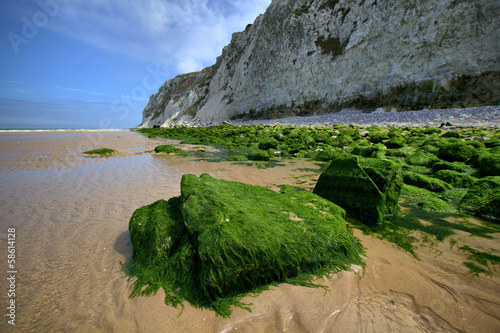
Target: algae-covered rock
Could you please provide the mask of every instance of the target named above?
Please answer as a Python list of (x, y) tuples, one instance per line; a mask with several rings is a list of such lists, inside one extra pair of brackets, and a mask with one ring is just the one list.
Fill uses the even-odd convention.
[(469, 190), (462, 200), (459, 205), (459, 209), (468, 213), (490, 219), (496, 220), (500, 220), (500, 176), (494, 177), (486, 177), (477, 181)]
[(435, 173), (441, 170), (450, 170), (462, 173), (466, 170), (465, 166), (463, 163), (455, 162), (445, 162), (441, 161), (436, 163), (432, 165), (432, 172)]
[(354, 216), (367, 225), (374, 225), (381, 224), (385, 216), (394, 212), (397, 202), (402, 184), (401, 170), (393, 161), (378, 159), (363, 160), (362, 164), (357, 156), (349, 155), (340, 155), (331, 161), (329, 166), (325, 172), (321, 174), (313, 192), (335, 203), (345, 209), (349, 215)]
[(358, 242), (346, 228), (345, 211), (338, 206), (310, 192), (304, 191), (278, 193), (266, 188), (212, 178), (204, 173), (199, 178), (193, 175), (184, 175), (181, 184), (181, 196), (138, 209), (130, 219), (130, 231), (134, 255), (130, 275), (137, 278), (133, 286), (132, 296), (156, 293), (161, 286), (166, 293), (165, 303), (176, 306), (186, 300), (195, 306), (215, 310), (218, 315), (229, 316), (231, 305), (243, 306), (238, 300), (246, 293), (261, 290), (263, 286), (285, 282), (311, 286), (313, 276), (326, 276), (331, 273), (350, 268), (351, 264), (363, 264), (362, 251)]
[(189, 154), (178, 148), (172, 145), (161, 145), (155, 147), (155, 152), (157, 153), (176, 154), (184, 156), (190, 155)]
[(406, 162), (411, 165), (430, 167), (434, 164), (440, 161), (436, 156), (421, 149), (418, 149), (416, 152), (406, 158)]
[(426, 176), (415, 172), (409, 171), (404, 171), (403, 173), (404, 179), (404, 183), (408, 185), (412, 185), (429, 190), (433, 192), (443, 192), (452, 188), (451, 185), (442, 180)]
[(115, 150), (107, 148), (98, 148), (100, 149), (96, 149), (88, 151), (83, 152), (83, 154), (91, 155), (95, 155), (106, 156), (110, 155), (116, 152)]
[(479, 151), (474, 153), (469, 162), (473, 167), (477, 168), (481, 177), (492, 176), (500, 176), (500, 154), (496, 154), (486, 151)]
[(437, 156), (442, 159), (451, 162), (455, 161), (462, 162), (467, 160), (472, 157), (476, 149), (473, 145), (471, 145), (461, 142), (456, 142), (458, 143), (453, 143), (445, 145), (437, 152)]
[(440, 170), (434, 174), (434, 177), (452, 185), (455, 188), (469, 188), (475, 183), (477, 179), (468, 175), (460, 173), (456, 171), (452, 170)]
[(414, 186), (410, 185), (404, 184), (401, 191), (401, 198), (404, 198), (406, 203), (410, 205), (429, 212), (436, 213), (451, 213), (455, 210), (450, 206), (450, 204), (443, 200), (436, 194), (428, 190)]

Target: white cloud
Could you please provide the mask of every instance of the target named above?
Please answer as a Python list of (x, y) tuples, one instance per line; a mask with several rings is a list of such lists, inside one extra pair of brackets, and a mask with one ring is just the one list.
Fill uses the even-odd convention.
[(252, 23), (259, 14), (264, 12), (272, 0), (234, 0), (138, 0), (77, 0), (61, 6), (61, 11), (51, 23), (51, 28), (105, 50), (122, 53), (137, 59), (163, 65), (174, 66), (179, 72), (196, 71), (214, 63), (217, 57), (221, 54), (222, 48), (230, 42), (232, 33), (243, 30), (247, 24)]

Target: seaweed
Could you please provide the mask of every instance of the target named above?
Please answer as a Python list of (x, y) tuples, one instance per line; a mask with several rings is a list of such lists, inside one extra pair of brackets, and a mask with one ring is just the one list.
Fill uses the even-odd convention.
[(440, 170), (434, 174), (434, 177), (443, 181), (451, 185), (456, 188), (469, 188), (475, 183), (477, 179), (465, 174), (463, 174), (453, 170)]
[(413, 165), (429, 167), (433, 166), (434, 164), (440, 161), (437, 157), (421, 149), (417, 149), (414, 153), (410, 155), (406, 158), (406, 162), (411, 165)]
[(455, 162), (446, 162), (442, 161), (436, 163), (432, 165), (432, 172), (435, 173), (441, 170), (450, 170), (461, 173), (465, 172), (466, 168), (464, 164), (463, 163)]
[(495, 154), (490, 151), (476, 151), (472, 156), (468, 162), (469, 164), (477, 169), (479, 173), (480, 177), (495, 176), (500, 176), (500, 154)]
[(471, 187), (460, 203), (459, 205), (459, 209), (467, 213), (489, 219), (498, 222), (500, 219), (500, 176), (490, 176), (478, 180)]
[(403, 180), (405, 184), (411, 185), (426, 189), (435, 192), (443, 192), (452, 188), (452, 186), (444, 181), (439, 179), (432, 178), (412, 171), (403, 171)]
[(460, 251), (466, 252), (469, 254), (467, 259), (470, 261), (464, 262), (464, 266), (468, 268), (470, 274), (478, 276), (482, 273), (488, 276), (492, 276), (494, 273), (498, 273), (494, 266), (500, 265), (500, 256), (495, 255), (490, 252), (492, 251), (481, 251), (477, 249), (472, 248), (466, 245), (459, 248)]
[(154, 148), (156, 153), (160, 153), (175, 154), (183, 156), (187, 156), (190, 154), (172, 145), (161, 145)]
[(116, 152), (115, 150), (107, 148), (99, 148), (101, 149), (96, 149), (88, 151), (83, 152), (83, 154), (94, 155), (108, 156), (111, 155)]
[(241, 298), (247, 294), (265, 290), (268, 286), (283, 283), (312, 287), (320, 287), (312, 282), (314, 277), (324, 277), (342, 270), (349, 270), (352, 264), (363, 265), (363, 250), (357, 239), (347, 230), (344, 218), (345, 212), (342, 208), (310, 192), (285, 189), (283, 195), (266, 188), (241, 183), (215, 179), (204, 173), (199, 178), (194, 175), (184, 175), (181, 182), (181, 196), (140, 208), (132, 216), (129, 226), (134, 255), (132, 260), (124, 265), (130, 278), (136, 278), (132, 286), (131, 297), (156, 294), (161, 287), (165, 292), (165, 303), (176, 307), (186, 301), (197, 307), (209, 309), (224, 317), (230, 317), (232, 306), (238, 306), (250, 311), (249, 304), (240, 303)]
[(444, 146), (437, 152), (437, 156), (441, 159), (451, 162), (457, 161), (459, 162), (463, 162), (471, 158), (475, 151), (475, 147), (471, 145), (461, 142), (453, 143)]
[[(344, 208), (349, 215), (357, 218), (364, 223), (368, 225), (377, 225), (382, 224), (384, 218), (387, 214), (391, 214), (397, 200), (402, 184), (402, 179), (399, 167), (394, 163), (388, 160), (373, 160), (369, 162), (365, 161), (362, 163), (366, 168), (366, 172), (363, 168), (358, 157), (344, 153), (338, 156), (330, 162), (329, 167), (321, 174), (313, 192), (331, 201)], [(370, 178), (369, 174), (374, 175), (374, 179)]]

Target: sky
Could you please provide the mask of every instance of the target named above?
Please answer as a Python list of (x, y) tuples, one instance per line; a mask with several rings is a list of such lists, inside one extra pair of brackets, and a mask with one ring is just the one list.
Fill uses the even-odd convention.
[(135, 127), (142, 122), (142, 111), (149, 101), (149, 96), (157, 91), (166, 80), (180, 74), (197, 71), (214, 64), (223, 47), (229, 43), (234, 32), (242, 31), (260, 14), (264, 13), (272, 0), (39, 0), (4, 0), (0, 12), (0, 129), (95, 128), (106, 129)]

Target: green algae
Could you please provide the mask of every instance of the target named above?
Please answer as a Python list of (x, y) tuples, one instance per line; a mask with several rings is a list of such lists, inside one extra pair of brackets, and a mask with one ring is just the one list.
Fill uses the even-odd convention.
[(155, 152), (158, 153), (175, 154), (183, 156), (187, 156), (190, 154), (186, 152), (185, 152), (181, 149), (174, 147), (176, 146), (170, 145), (162, 145), (155, 147)]
[(441, 197), (434, 193), (430, 191), (423, 188), (418, 187), (404, 184), (402, 188), (400, 196), (406, 199), (406, 203), (411, 206), (430, 212), (439, 213), (450, 213), (456, 210), (447, 202), (441, 199)]
[(471, 187), (460, 203), (459, 205), (459, 209), (467, 213), (496, 221), (500, 221), (500, 176), (494, 177), (486, 177), (478, 180)]
[(451, 170), (459, 173), (463, 173), (467, 170), (465, 164), (456, 162), (445, 162), (441, 161), (436, 163), (432, 165), (432, 172), (435, 173), (441, 170)]
[(434, 177), (443, 181), (451, 185), (455, 188), (469, 188), (475, 183), (477, 179), (465, 174), (452, 170), (438, 170), (434, 175)]
[(115, 150), (107, 148), (99, 148), (101, 149), (97, 149), (83, 152), (83, 154), (93, 155), (97, 155), (106, 156), (111, 155), (116, 152)]
[(471, 275), (479, 276), (479, 274), (483, 274), (489, 276), (493, 276), (494, 273), (498, 273), (495, 267), (496, 266), (500, 265), (500, 256), (494, 255), (491, 250), (487, 251), (482, 251), (478, 249), (471, 248), (471, 247), (466, 245), (459, 248), (459, 250), (468, 253), (468, 261), (462, 264), (468, 268)]
[(475, 151), (475, 146), (462, 142), (458, 142), (456, 143), (452, 143), (444, 146), (437, 152), (437, 156), (441, 159), (451, 162), (457, 161), (459, 162), (463, 162), (471, 158)]
[(133, 259), (125, 265), (131, 278), (136, 278), (132, 286), (131, 297), (156, 294), (162, 288), (165, 292), (165, 303), (176, 307), (186, 301), (197, 307), (209, 309), (224, 317), (230, 317), (232, 306), (239, 306), (250, 311), (249, 304), (240, 303), (241, 298), (249, 293), (260, 292), (269, 286), (284, 283), (313, 287), (320, 287), (312, 283), (314, 277), (323, 277), (342, 270), (349, 270), (352, 264), (363, 265), (362, 247), (347, 229), (342, 208), (310, 192), (285, 190), (284, 195), (262, 187), (215, 179), (204, 173), (199, 178), (193, 175), (184, 175), (181, 184), (181, 196), (167, 201), (161, 200), (151, 205), (138, 209), (132, 216), (129, 226), (133, 249)]
[(404, 183), (408, 185), (412, 185), (418, 187), (434, 192), (443, 192), (452, 188), (451, 185), (442, 180), (426, 176), (416, 172), (404, 170), (403, 173), (403, 179)]
[(417, 149), (414, 153), (406, 157), (406, 162), (411, 165), (430, 167), (437, 163), (441, 160), (432, 154), (425, 151), (421, 149)]
[(402, 184), (402, 179), (400, 171), (396, 164), (388, 160), (364, 160), (360, 163), (359, 157), (345, 154), (339, 156), (330, 162), (329, 167), (321, 174), (313, 192), (337, 204), (345, 209), (349, 215), (358, 218), (364, 223), (370, 225), (377, 225), (383, 222), (385, 215), (391, 214), (397, 202)]

